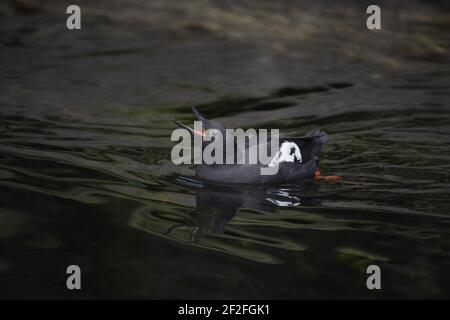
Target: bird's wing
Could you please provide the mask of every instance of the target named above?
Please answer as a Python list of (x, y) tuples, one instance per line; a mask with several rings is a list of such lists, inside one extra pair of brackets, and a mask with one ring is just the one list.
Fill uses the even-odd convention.
[(300, 149), (302, 156), (303, 162), (306, 162), (312, 159), (316, 159), (318, 161), (320, 158), (320, 154), (323, 144), (327, 141), (328, 137), (326, 133), (323, 131), (317, 129), (312, 131), (311, 131), (302, 137), (287, 137), (280, 140), (284, 141), (288, 141), (296, 143)]

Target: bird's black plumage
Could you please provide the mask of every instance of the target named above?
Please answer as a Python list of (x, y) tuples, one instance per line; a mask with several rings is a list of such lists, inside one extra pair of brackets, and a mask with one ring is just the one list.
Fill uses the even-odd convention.
[[(253, 184), (280, 183), (314, 177), (315, 172), (318, 168), (322, 146), (327, 140), (326, 132), (316, 129), (309, 132), (304, 137), (284, 138), (280, 138), (280, 150), (271, 158), (274, 162), (278, 161), (278, 173), (271, 175), (261, 175), (261, 168), (268, 165), (260, 163), (254, 164), (250, 163), (248, 156), (251, 147), (249, 143), (245, 143), (244, 151), (235, 146), (233, 156), (235, 160), (239, 159), (242, 161), (237, 164), (225, 164), (226, 155), (224, 150), (224, 164), (208, 164), (202, 163), (197, 166), (197, 177), (201, 179), (218, 183), (245, 184)], [(224, 138), (223, 143), (225, 148), (227, 139), (235, 139), (235, 137), (230, 137), (226, 131), (225, 127), (218, 121), (206, 119), (195, 107), (191, 107), (198, 120), (202, 121), (204, 132), (219, 130)], [(264, 144), (270, 145), (270, 140), (262, 142), (258, 142), (257, 148), (266, 147)], [(202, 138), (202, 149), (212, 142)], [(195, 131), (180, 123), (175, 121), (179, 126), (189, 129), (193, 135)], [(278, 157), (274, 161), (274, 157)]]

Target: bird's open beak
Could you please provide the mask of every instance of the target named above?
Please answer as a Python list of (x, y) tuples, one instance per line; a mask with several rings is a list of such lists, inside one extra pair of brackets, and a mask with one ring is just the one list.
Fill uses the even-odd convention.
[[(173, 119), (174, 122), (181, 128), (185, 129), (189, 131), (193, 134), (199, 135), (203, 137), (205, 137), (206, 133), (204, 128), (201, 129), (201, 131), (194, 130), (194, 129), (187, 126), (183, 124), (178, 121)], [(195, 107), (196, 106), (192, 106), (192, 110), (198, 120), (202, 121), (206, 120)]]
[(188, 126), (183, 124), (178, 121), (173, 119), (174, 122), (181, 128), (185, 129), (189, 131), (193, 134), (199, 135), (203, 137), (205, 136), (205, 131), (203, 127), (201, 130), (201, 131), (194, 130), (194, 129)]

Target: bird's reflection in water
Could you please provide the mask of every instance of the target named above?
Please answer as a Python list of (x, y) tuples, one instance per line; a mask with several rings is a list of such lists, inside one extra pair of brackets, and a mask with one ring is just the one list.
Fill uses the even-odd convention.
[[(176, 177), (177, 183), (196, 189), (196, 208), (192, 215), (192, 219), (194, 226), (190, 241), (195, 242), (201, 235), (208, 234), (219, 234), (224, 232), (225, 227), (233, 218), (240, 208), (255, 210), (262, 212), (276, 212), (277, 207), (292, 207), (316, 205), (318, 201), (307, 194), (318, 190), (319, 184), (313, 181), (306, 181), (301, 184), (277, 186), (237, 186), (209, 184), (183, 177)], [(176, 225), (170, 229), (176, 228)]]

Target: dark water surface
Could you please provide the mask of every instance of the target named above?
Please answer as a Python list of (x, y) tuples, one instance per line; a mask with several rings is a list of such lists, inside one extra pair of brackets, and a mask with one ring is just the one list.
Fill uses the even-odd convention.
[[(0, 298), (438, 298), (450, 298), (450, 113), (449, 14), (438, 3), (410, 2), (382, 3), (382, 31), (370, 31), (365, 28), (365, 5), (349, 1), (343, 3), (287, 1), (275, 5), (268, 1), (220, 2), (189, 1), (182, 5), (163, 1), (77, 1), (82, 9), (82, 31), (69, 32), (65, 27), (65, 1), (8, 1), (0, 3)], [(310, 181), (278, 186), (209, 186), (193, 180), (193, 167), (177, 167), (170, 162), (172, 117), (189, 124), (193, 119), (188, 103), (196, 104), (205, 115), (217, 118), (230, 127), (279, 128), (285, 136), (299, 136), (318, 126), (330, 135), (321, 163), (321, 173), (342, 175), (342, 182)], [(69, 292), (65, 286), (67, 265), (76, 264), (82, 268), (82, 292)], [(382, 291), (366, 290), (366, 268), (373, 263), (382, 267)]]

